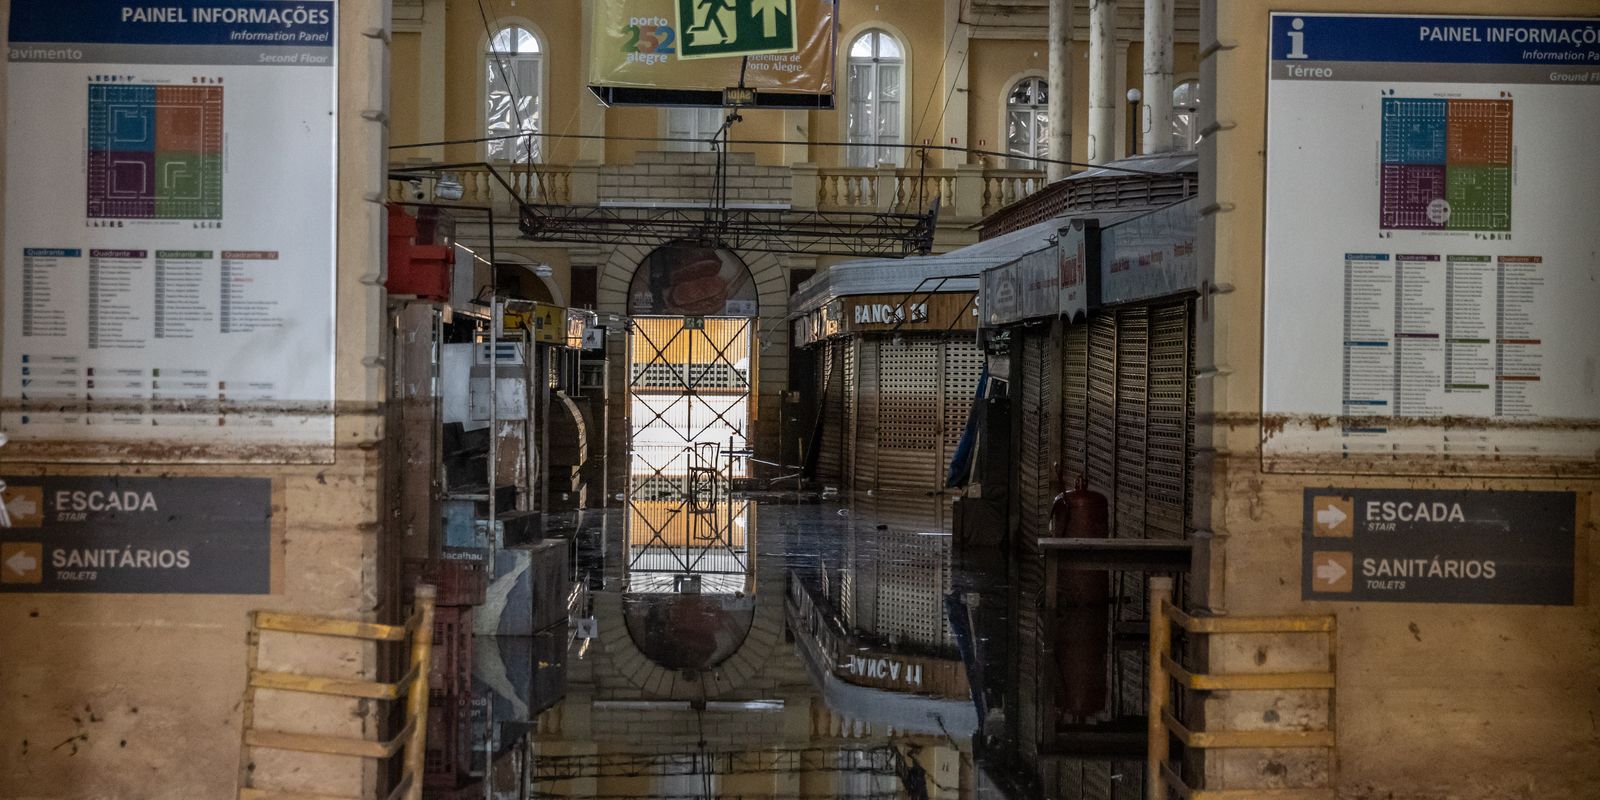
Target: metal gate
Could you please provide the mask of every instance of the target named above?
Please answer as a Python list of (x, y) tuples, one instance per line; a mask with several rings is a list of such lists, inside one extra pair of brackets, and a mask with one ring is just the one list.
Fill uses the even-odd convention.
[(732, 497), (732, 481), (747, 475), (753, 364), (753, 320), (744, 318), (634, 317), (629, 351), (630, 481), (628, 500), (629, 588), (635, 591), (675, 591), (688, 579), (702, 592), (742, 591), (749, 568), (749, 502)]

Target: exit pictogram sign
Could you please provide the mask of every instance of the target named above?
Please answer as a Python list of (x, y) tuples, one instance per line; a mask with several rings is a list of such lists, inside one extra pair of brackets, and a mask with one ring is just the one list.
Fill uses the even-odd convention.
[(722, 57), (796, 52), (798, 39), (794, 5), (797, 0), (676, 0), (677, 22), (682, 39), (679, 55), (682, 59)]

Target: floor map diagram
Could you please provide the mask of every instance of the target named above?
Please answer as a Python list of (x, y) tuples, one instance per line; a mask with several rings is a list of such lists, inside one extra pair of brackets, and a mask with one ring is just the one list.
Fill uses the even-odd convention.
[(217, 220), (223, 217), (222, 162), (224, 88), (220, 86), (157, 86), (91, 82), (88, 86), (87, 216), (97, 219), (144, 219)]
[(1380, 221), (1382, 229), (1451, 230), (1500, 232), (1511, 231), (1512, 163), (1512, 100), (1494, 100), (1386, 97), (1382, 103)]
[(1595, 221), (1600, 219), (1600, 163), (1585, 132), (1600, 129), (1600, 50), (1589, 44), (1593, 19), (1325, 14), (1273, 11), (1267, 101), (1262, 410), (1262, 460), (1267, 471), (1390, 474), (1501, 474), (1600, 473), (1600, 342), (1592, 319), (1600, 303), (1600, 260), (1595, 259)]

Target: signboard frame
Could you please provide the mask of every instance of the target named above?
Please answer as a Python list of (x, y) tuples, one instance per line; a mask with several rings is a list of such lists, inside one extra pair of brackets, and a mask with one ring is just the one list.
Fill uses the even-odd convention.
[[(0, 525), (0, 594), (274, 595), (284, 592), (284, 488), (281, 479), (257, 477), (26, 475), (10, 474), (1, 479), (0, 503), (6, 510)], [(249, 583), (239, 591), (228, 590), (231, 582)]]
[[(7, 451), (18, 460), (61, 463), (329, 463), (333, 462), (338, 268), (338, 12), (331, 0), (251, 0), (227, 9), (188, 0), (120, 16), (121, 6), (26, 1), (11, 6), (8, 74), (6, 255), (0, 297), (8, 311), (0, 345), (0, 422), (12, 439)], [(144, 137), (100, 124), (102, 114), (145, 115)], [(292, 145), (305, 155), (287, 169), (271, 157)], [(44, 334), (26, 329), (24, 310), (51, 321)], [(66, 127), (100, 130), (85, 141), (57, 135)], [(181, 165), (178, 179), (156, 178), (155, 164)], [(283, 225), (253, 232), (248, 219), (279, 218)], [(59, 171), (63, 162), (85, 165), (62, 187)], [(89, 92), (86, 104), (57, 102), (61, 93)], [(45, 373), (54, 385), (37, 389)]]
[(1581, 566), (1587, 556), (1585, 527), (1589, 514), (1587, 493), (1546, 491), (1405, 489), (1358, 487), (1307, 487), (1302, 493), (1302, 600), (1310, 601), (1574, 606), (1586, 603)]
[(1599, 50), (1578, 43), (1594, 29), (1594, 18), (1272, 12), (1265, 133), (1267, 148), (1263, 257), (1262, 464), (1267, 472), (1318, 474), (1348, 473), (1578, 476), (1600, 474), (1600, 420), (1593, 392), (1570, 366), (1600, 359), (1600, 341), (1577, 335), (1600, 300), (1600, 275), (1580, 234), (1600, 211), (1600, 171), (1586, 145), (1565, 142), (1553, 132), (1600, 126)]

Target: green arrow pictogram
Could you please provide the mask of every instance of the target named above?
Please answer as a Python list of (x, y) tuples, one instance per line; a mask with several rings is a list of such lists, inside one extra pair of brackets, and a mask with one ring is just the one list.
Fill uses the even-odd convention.
[(752, 17), (762, 19), (763, 25), (763, 37), (770, 39), (778, 36), (777, 19), (779, 14), (787, 16), (790, 12), (788, 0), (752, 0)]

